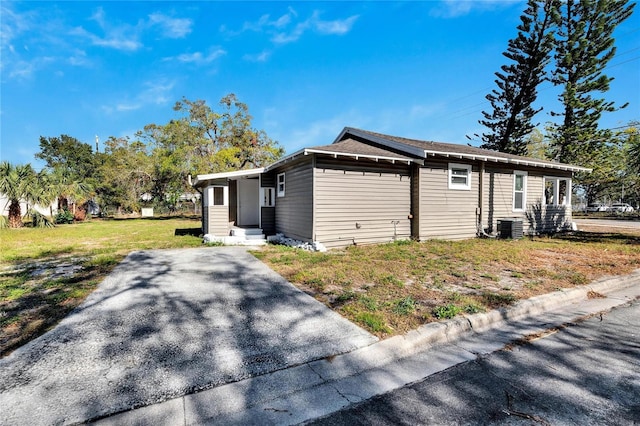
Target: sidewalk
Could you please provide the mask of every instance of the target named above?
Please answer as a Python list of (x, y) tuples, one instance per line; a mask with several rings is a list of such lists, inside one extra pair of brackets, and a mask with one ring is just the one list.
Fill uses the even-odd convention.
[(507, 309), (466, 316), (443, 322), (427, 324), (403, 336), (397, 336), (348, 353), (300, 365), (134, 410), (125, 412), (99, 420), (96, 424), (103, 425), (254, 424), (296, 424), (327, 415), (352, 404), (401, 387), (458, 364), (503, 348), (508, 344), (530, 335), (572, 322), (589, 315), (600, 315), (606, 318), (606, 311), (640, 297), (640, 269), (630, 275), (601, 280), (586, 286), (557, 292), (522, 301)]

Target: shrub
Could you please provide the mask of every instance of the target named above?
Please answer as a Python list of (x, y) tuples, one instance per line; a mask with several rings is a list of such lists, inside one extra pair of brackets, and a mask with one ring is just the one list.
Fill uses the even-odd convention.
[(414, 312), (416, 308), (416, 302), (411, 296), (407, 296), (406, 298), (398, 300), (395, 305), (393, 312), (399, 315), (408, 315)]
[(54, 227), (54, 223), (47, 217), (37, 211), (33, 210), (30, 214), (32, 226), (35, 228), (50, 228)]
[(436, 307), (433, 312), (435, 316), (439, 319), (449, 319), (455, 317), (461, 310), (460, 308), (452, 304), (448, 304), (448, 305)]
[(65, 209), (64, 210), (58, 211), (58, 212), (55, 216), (54, 220), (55, 224), (69, 224), (73, 223), (74, 219), (74, 216), (69, 210)]

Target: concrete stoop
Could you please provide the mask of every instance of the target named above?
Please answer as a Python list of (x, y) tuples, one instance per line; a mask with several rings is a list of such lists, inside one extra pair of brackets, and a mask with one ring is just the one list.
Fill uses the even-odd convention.
[(268, 242), (262, 229), (258, 228), (250, 228), (232, 227), (229, 236), (217, 236), (211, 235), (208, 239), (209, 242), (219, 242), (226, 245), (238, 245), (245, 246), (264, 245)]

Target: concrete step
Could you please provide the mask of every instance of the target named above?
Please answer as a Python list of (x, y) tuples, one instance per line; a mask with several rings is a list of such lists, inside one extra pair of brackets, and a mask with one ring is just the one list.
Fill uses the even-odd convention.
[(263, 230), (260, 228), (247, 228), (233, 227), (231, 230), (231, 235), (234, 236), (257, 236), (255, 235), (262, 236), (263, 239), (264, 237)]

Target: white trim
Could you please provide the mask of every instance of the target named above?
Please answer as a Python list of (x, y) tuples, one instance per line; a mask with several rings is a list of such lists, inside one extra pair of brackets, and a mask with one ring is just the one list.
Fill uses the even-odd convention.
[(461, 159), (478, 160), (488, 162), (499, 162), (527, 166), (557, 169), (567, 171), (579, 172), (580, 171), (591, 172), (593, 169), (559, 163), (543, 162), (533, 161), (526, 159), (514, 159), (481, 155), (469, 154), (430, 150), (424, 150), (424, 156), (426, 159), (429, 155), (434, 156), (439, 156), (452, 157)]
[[(452, 163), (448, 163), (448, 189), (453, 190), (471, 190), (472, 164)], [(466, 170), (466, 183), (462, 184), (453, 182), (453, 169)], [(460, 177), (459, 175), (455, 177)]]
[[(276, 175), (276, 189), (277, 197), (283, 197), (285, 196), (286, 186), (286, 181), (285, 172), (283, 172)], [(280, 177), (282, 177), (282, 182), (280, 182)], [(282, 185), (282, 189), (281, 191), (280, 185)]]
[(348, 157), (353, 158), (357, 160), (363, 158), (370, 159), (376, 161), (382, 160), (391, 161), (392, 163), (396, 161), (401, 162), (406, 162), (409, 166), (413, 160), (407, 158), (399, 157), (395, 157), (374, 155), (358, 154), (338, 152), (334, 151), (328, 151), (313, 149), (305, 149), (303, 154), (307, 155), (311, 153), (319, 154), (332, 155), (335, 159), (339, 156)]
[(275, 207), (276, 191), (276, 187), (260, 187), (260, 207)]
[(266, 170), (263, 168), (258, 168), (256, 169), (240, 170), (236, 171), (216, 173), (211, 174), (197, 175), (196, 179), (192, 182), (192, 186), (196, 186), (200, 183), (211, 180), (228, 178), (237, 177), (247, 177), (252, 176), (259, 175)]
[(215, 199), (214, 192), (214, 188), (223, 188), (223, 202), (222, 206), (229, 206), (229, 187), (221, 185), (210, 185), (205, 188), (204, 193), (204, 202), (206, 207), (221, 206), (214, 204)]
[[(523, 212), (526, 210), (527, 200), (527, 190), (528, 172), (524, 171), (514, 170), (513, 173), (513, 189), (512, 194), (513, 198), (512, 205), (512, 212)], [(516, 180), (517, 176), (523, 176), (523, 186), (522, 191), (517, 191), (522, 193), (522, 207), (518, 209), (515, 205), (516, 201)]]
[[(567, 177), (549, 176), (543, 176), (543, 186), (542, 201), (543, 205), (556, 206), (562, 206), (566, 207), (571, 205), (572, 179)], [(546, 196), (546, 185), (547, 181), (552, 182), (553, 186), (552, 203), (547, 203)], [(560, 181), (566, 181), (565, 198), (562, 203), (557, 203), (560, 196)]]

